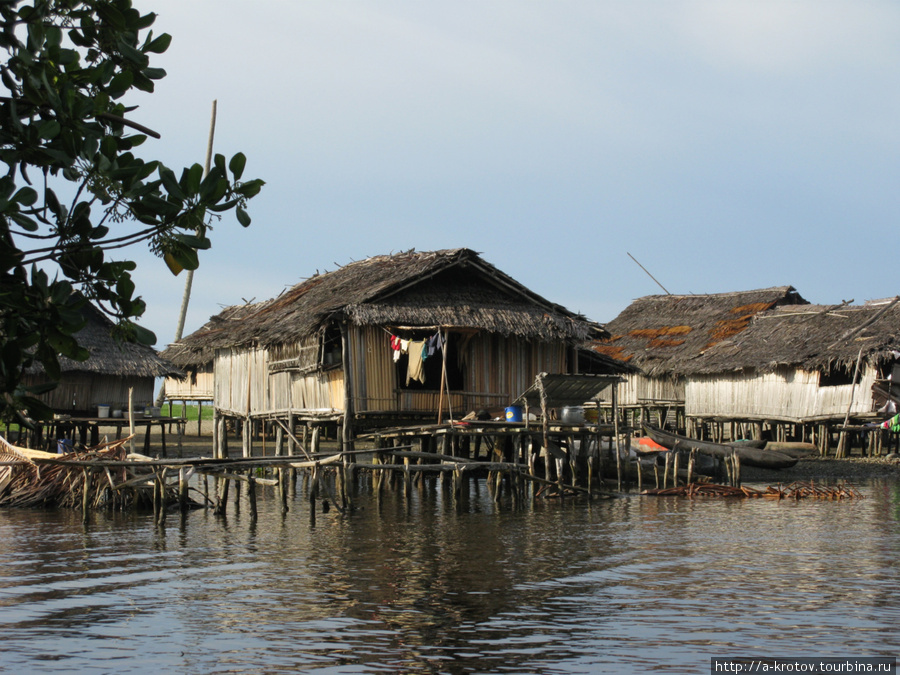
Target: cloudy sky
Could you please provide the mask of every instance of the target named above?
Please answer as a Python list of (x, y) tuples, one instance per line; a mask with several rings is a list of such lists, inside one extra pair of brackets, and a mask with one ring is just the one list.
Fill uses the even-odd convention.
[[(671, 293), (711, 293), (790, 285), (817, 304), (898, 295), (896, 243), (900, 165), (900, 5), (893, 1), (837, 0), (630, 0), (326, 1), (134, 0), (138, 8), (158, 12), (156, 31), (173, 35), (170, 51), (153, 62), (169, 71), (152, 96), (132, 99), (141, 106), (132, 117), (163, 134), (152, 151), (174, 168), (204, 161), (213, 99), (218, 101), (215, 152), (248, 155), (245, 177), (262, 177), (268, 184), (251, 205), (252, 226), (243, 230), (231, 216), (214, 227), (212, 249), (202, 254), (185, 331), (193, 331), (224, 306), (271, 297), (309, 275), (374, 255), (400, 251), (467, 247), (543, 296), (600, 322), (610, 321), (635, 298), (664, 292), (627, 254), (631, 253)], [(138, 286), (150, 306), (143, 324), (157, 333), (160, 348), (172, 340), (184, 280), (170, 275), (160, 260), (139, 254)]]

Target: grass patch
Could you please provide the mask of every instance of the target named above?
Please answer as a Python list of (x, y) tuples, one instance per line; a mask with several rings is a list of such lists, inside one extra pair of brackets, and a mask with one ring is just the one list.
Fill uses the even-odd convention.
[[(172, 407), (172, 415), (175, 417), (183, 417), (188, 421), (197, 421), (200, 406), (190, 403), (184, 406), (179, 402), (175, 402)], [(212, 403), (210, 402), (203, 405), (202, 410), (202, 420), (212, 420), (214, 417), (214, 411)], [(169, 406), (166, 402), (161, 409), (161, 414), (168, 416), (169, 410)]]

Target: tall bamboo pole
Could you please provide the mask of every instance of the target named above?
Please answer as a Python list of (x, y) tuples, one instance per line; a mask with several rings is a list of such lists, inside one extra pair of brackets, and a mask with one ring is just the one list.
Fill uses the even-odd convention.
[[(173, 342), (177, 342), (182, 338), (187, 310), (191, 294), (193, 277), (193, 270), (186, 270), (185, 286), (181, 305)], [(209, 173), (212, 157), (216, 118), (217, 100), (212, 101), (211, 119), (207, 151), (204, 168), (204, 177)], [(161, 406), (165, 398), (165, 383), (164, 381), (156, 401), (156, 406)]]

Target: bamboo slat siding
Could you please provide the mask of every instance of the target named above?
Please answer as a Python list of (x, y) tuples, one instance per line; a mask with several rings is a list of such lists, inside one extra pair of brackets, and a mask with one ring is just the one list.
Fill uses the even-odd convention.
[(351, 351), (353, 355), (355, 368), (352, 374), (354, 402), (357, 412), (370, 411), (395, 411), (400, 408), (397, 394), (396, 369), (390, 347), (389, 335), (383, 328), (375, 326), (353, 327), (350, 332), (351, 340)]
[(305, 410), (343, 410), (344, 401), (343, 388), (343, 373), (341, 369), (337, 368), (322, 372), (315, 372), (300, 376), (294, 376), (291, 383), (292, 399), (292, 409), (296, 411)]
[[(619, 384), (618, 395), (618, 405), (623, 406), (636, 406), (652, 401), (684, 401), (685, 393), (683, 381), (667, 377), (650, 377), (634, 374), (627, 374), (622, 376), (625, 381)], [(606, 402), (611, 402), (611, 392), (608, 388), (601, 393), (600, 400)]]
[(873, 412), (871, 391), (875, 375), (874, 369), (865, 367), (857, 384), (852, 407), (850, 407), (852, 385), (820, 387), (818, 372), (786, 369), (763, 375), (747, 375), (692, 377), (687, 381), (685, 389), (685, 411), (688, 416), (700, 417), (717, 416), (737, 418), (755, 418), (800, 421), (828, 417), (839, 418), (844, 416), (849, 408), (852, 415)]
[[(281, 348), (272, 352), (261, 349), (222, 349), (217, 352), (215, 367), (215, 406), (227, 414), (259, 416), (288, 410), (299, 411), (345, 410), (343, 367), (313, 370), (281, 366), (295, 354), (308, 353), (308, 345), (297, 349)], [(465, 392), (451, 392), (450, 404), (455, 414), (483, 408), (505, 406), (530, 387), (539, 372), (557, 373), (566, 372), (566, 346), (562, 343), (540, 343), (483, 333), (467, 337), (451, 333), (451, 340), (458, 340), (464, 372)], [(440, 397), (440, 382), (428, 383), (432, 388), (425, 390), (400, 390), (388, 334), (382, 327), (351, 327), (349, 332), (354, 404), (357, 412), (386, 411), (438, 412)], [(279, 359), (278, 364), (271, 358), (276, 352)]]
[(166, 378), (165, 383), (166, 397), (172, 400), (212, 400), (214, 395), (214, 374), (211, 367), (200, 371), (187, 373), (187, 378), (181, 380), (173, 378)]
[[(129, 387), (133, 388), (133, 402), (136, 408), (141, 408), (152, 404), (154, 391), (154, 377), (147, 377), (104, 375), (89, 373), (70, 373), (63, 373), (61, 381), (57, 388), (39, 398), (55, 411), (66, 413), (75, 410), (94, 414), (98, 405), (109, 405), (113, 408), (128, 410), (128, 393)], [(25, 380), (26, 385), (44, 381), (37, 378), (30, 377)]]

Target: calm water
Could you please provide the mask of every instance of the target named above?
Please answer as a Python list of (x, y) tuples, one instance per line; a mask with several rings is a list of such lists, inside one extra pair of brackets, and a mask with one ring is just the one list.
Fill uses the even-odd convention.
[(11, 672), (356, 673), (471, 673), (709, 672), (709, 656), (897, 656), (900, 642), (900, 483), (874, 482), (860, 486), (868, 498), (851, 502), (698, 501), (632, 496), (605, 502), (539, 500), (525, 507), (493, 503), (482, 483), (472, 482), (468, 498), (459, 505), (435, 483), (415, 492), (407, 503), (401, 492), (385, 492), (380, 500), (361, 492), (355, 514), (317, 513), (314, 524), (301, 490), (283, 519), (274, 492), (262, 492), (258, 522), (252, 524), (246, 504), (223, 519), (203, 510), (170, 517), (162, 530), (147, 516), (94, 516), (87, 529), (74, 512), (0, 511), (0, 669)]

